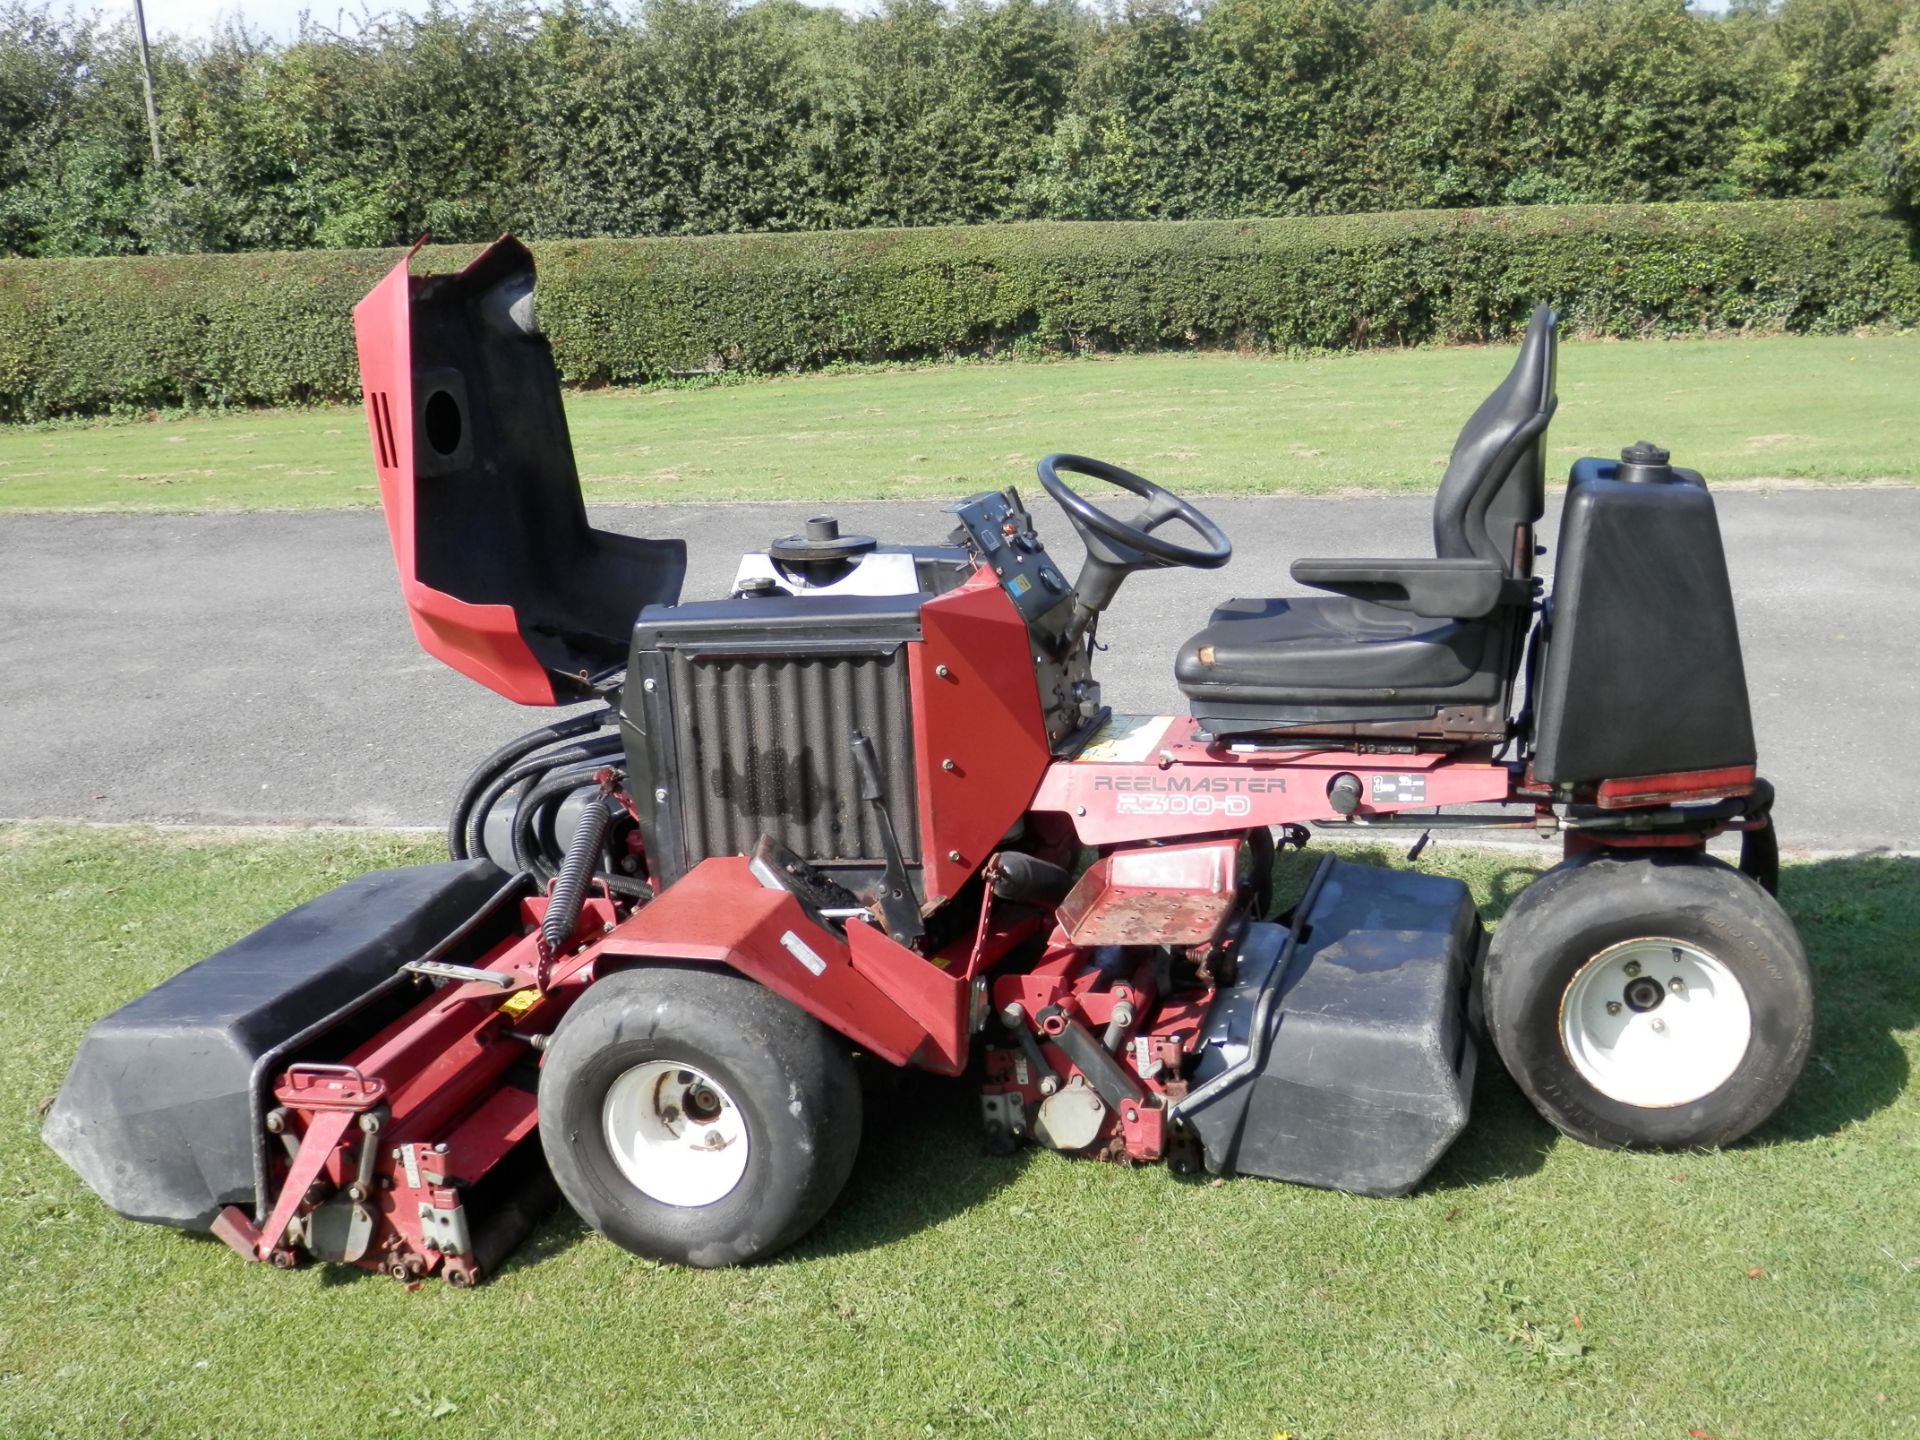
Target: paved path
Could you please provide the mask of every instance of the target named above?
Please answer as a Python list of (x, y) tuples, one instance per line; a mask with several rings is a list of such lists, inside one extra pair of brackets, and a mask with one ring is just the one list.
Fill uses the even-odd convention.
[[(0, 817), (438, 825), (464, 771), (502, 740), (542, 721), (431, 661), (415, 648), (399, 600), (380, 515), (373, 512), (157, 517), (31, 517), (0, 520)], [(1777, 782), (1782, 840), (1793, 849), (1920, 849), (1920, 491), (1901, 488), (1723, 493), (1718, 500), (1736, 588), (1764, 772)], [(1224, 595), (1290, 593), (1286, 564), (1297, 554), (1427, 554), (1427, 502), (1411, 498), (1317, 499), (1216, 500), (1206, 505), (1236, 541), (1236, 557), (1225, 573), (1165, 572), (1134, 576), (1103, 626), (1102, 684), (1116, 709), (1163, 711), (1180, 705), (1170, 672), (1174, 648)], [(597, 524), (691, 541), (690, 598), (723, 593), (741, 548), (798, 528), (802, 507), (692, 506), (600, 510)], [(934, 504), (839, 505), (844, 526), (899, 541), (938, 541), (948, 526)], [(1043, 499), (1038, 522), (1065, 558), (1078, 555), (1064, 521)]]

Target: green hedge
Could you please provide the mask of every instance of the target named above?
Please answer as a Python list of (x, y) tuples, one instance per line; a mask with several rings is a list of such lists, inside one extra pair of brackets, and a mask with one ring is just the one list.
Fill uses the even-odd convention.
[[(1612, 336), (1730, 331), (1830, 331), (1920, 320), (1920, 273), (1909, 228), (1863, 201), (1499, 209), (1233, 222), (1064, 223), (775, 235), (551, 242), (539, 246), (539, 313), (567, 384), (632, 383), (690, 371), (775, 371), (845, 361), (943, 357), (998, 351), (1125, 350), (1196, 346), (1309, 349), (1484, 340), (1511, 332), (1537, 297), (1558, 305), (1571, 332)], [(0, 262), (0, 420), (190, 404), (245, 405), (350, 399), (358, 392), (349, 309), (396, 259), (395, 252), (360, 251)], [(426, 250), (415, 270), (451, 269), (475, 252), (464, 247)]]

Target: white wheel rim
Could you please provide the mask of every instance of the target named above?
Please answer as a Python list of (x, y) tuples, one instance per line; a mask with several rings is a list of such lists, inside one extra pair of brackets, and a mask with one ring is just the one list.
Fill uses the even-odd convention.
[(649, 1061), (625, 1071), (609, 1088), (603, 1106), (603, 1128), (610, 1153), (624, 1177), (649, 1198), (666, 1205), (687, 1208), (710, 1206), (734, 1192), (747, 1168), (750, 1144), (745, 1117), (730, 1095), (706, 1073), (682, 1062)]
[(1618, 943), (1593, 956), (1570, 980), (1561, 1002), (1560, 1019), (1562, 1045), (1575, 1070), (1600, 1093), (1620, 1103), (1647, 1108), (1672, 1108), (1700, 1100), (1727, 1082), (1744, 1059), (1751, 1039), (1753, 1015), (1743, 987), (1725, 964), (1699, 947), (1671, 939), (1647, 938)]

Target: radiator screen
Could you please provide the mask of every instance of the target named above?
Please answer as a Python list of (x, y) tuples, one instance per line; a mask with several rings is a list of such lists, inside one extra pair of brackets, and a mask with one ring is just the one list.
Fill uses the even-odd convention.
[(883, 855), (877, 818), (861, 794), (850, 737), (857, 732), (870, 738), (881, 770), (886, 801), (904, 857), (911, 865), (920, 859), (905, 646), (862, 652), (735, 656), (677, 649), (668, 652), (682, 835), (688, 864), (709, 856), (750, 852), (762, 833), (771, 834), (811, 861), (878, 865)]

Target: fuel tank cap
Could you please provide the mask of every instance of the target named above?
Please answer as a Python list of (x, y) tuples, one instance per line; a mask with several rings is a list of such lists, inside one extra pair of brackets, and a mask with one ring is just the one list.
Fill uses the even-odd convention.
[(1616, 478), (1623, 481), (1646, 483), (1661, 483), (1671, 480), (1670, 451), (1647, 440), (1639, 440), (1623, 449), (1620, 455), (1620, 463)]
[(876, 538), (866, 535), (841, 533), (837, 519), (831, 516), (815, 516), (806, 521), (803, 533), (779, 537), (769, 545), (767, 553), (773, 559), (789, 563), (801, 564), (847, 560), (877, 549)]

